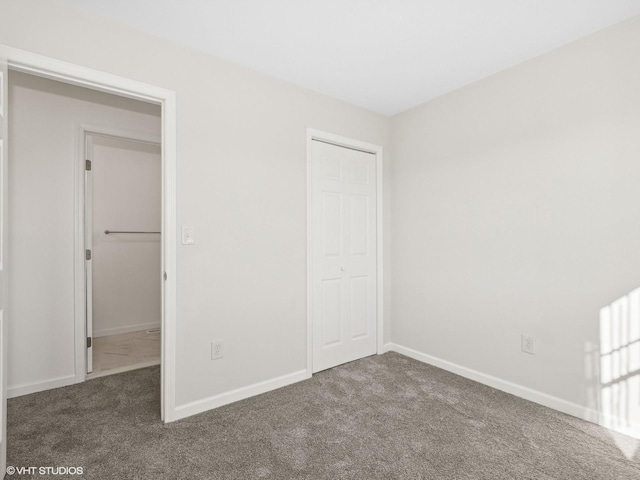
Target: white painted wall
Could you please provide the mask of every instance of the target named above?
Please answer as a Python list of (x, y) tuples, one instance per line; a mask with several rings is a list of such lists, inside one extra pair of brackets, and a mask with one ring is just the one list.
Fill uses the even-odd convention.
[(81, 123), (136, 131), (148, 134), (160, 134), (159, 107), (63, 84), (11, 71), (9, 81), (10, 128), (9, 191), (10, 292), (9, 296), (10, 314), (8, 374), (9, 395), (13, 395), (67, 381), (74, 376), (74, 207), (76, 156), (76, 138)]
[(95, 135), (91, 135), (91, 150), (93, 186), (93, 221), (92, 246), (93, 300), (93, 336), (97, 337), (161, 327), (161, 236), (157, 234), (105, 234), (105, 230), (134, 231), (161, 231), (161, 164), (160, 146), (151, 144)]
[[(378, 115), (179, 46), (72, 9), (54, 1), (34, 0), (0, 0), (0, 43), (175, 90), (178, 116), (177, 163), (178, 224), (195, 225), (195, 245), (179, 247), (177, 262), (177, 343), (176, 404), (200, 410), (214, 405), (221, 394), (306, 370), (306, 127), (311, 127), (389, 148), (389, 120)], [(214, 337), (225, 340), (225, 358), (210, 361), (210, 343)], [(389, 202), (385, 204), (386, 220), (389, 216)], [(390, 156), (384, 156), (388, 173)]]
[[(640, 284), (640, 18), (635, 18), (392, 118), (393, 155), (392, 250), (393, 273), (392, 294), (393, 342), (429, 355), (543, 393), (581, 407), (607, 414), (607, 386), (600, 383), (598, 371), (606, 367), (609, 378), (622, 387), (621, 375), (629, 373), (629, 395), (616, 398), (640, 406), (640, 313), (637, 295), (628, 297)], [(620, 362), (616, 368), (609, 361), (611, 347), (601, 334), (601, 320), (619, 298), (624, 306), (613, 307), (614, 322), (602, 325), (614, 336)], [(532, 334), (537, 341), (535, 357), (520, 352), (520, 333)]]
[[(390, 288), (386, 289), (386, 340), (586, 408), (600, 409), (604, 392), (598, 376), (609, 346), (601, 345), (600, 322), (640, 284), (638, 168), (640, 117), (640, 22), (637, 18), (445, 96), (391, 119), (392, 129), (385, 118), (69, 8), (49, 0), (0, 0), (0, 43), (176, 90), (178, 103), (178, 223), (196, 225), (196, 245), (178, 249), (177, 405), (205, 409), (214, 398), (232, 398), (235, 390), (305, 369), (306, 255), (305, 126), (389, 147), (393, 134), (393, 156), (385, 154), (385, 223), (394, 215), (386, 236), (385, 286), (390, 287), (389, 260), (393, 261), (393, 308), (389, 316)], [(40, 378), (63, 375), (72, 360), (71, 343), (65, 361), (45, 346), (35, 354), (24, 352), (23, 368)], [(70, 300), (56, 294), (57, 283), (39, 280), (29, 286), (62, 303)], [(536, 336), (537, 356), (520, 353), (520, 333)], [(214, 362), (209, 359), (211, 338), (225, 339), (225, 358)], [(52, 369), (43, 377), (36, 367), (48, 361)], [(63, 333), (51, 327), (46, 337), (56, 339)]]

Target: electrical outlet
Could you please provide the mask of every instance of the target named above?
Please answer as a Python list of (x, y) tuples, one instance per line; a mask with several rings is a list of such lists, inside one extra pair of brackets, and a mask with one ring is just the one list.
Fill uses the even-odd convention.
[(521, 346), (522, 352), (524, 352), (530, 354), (535, 355), (535, 338), (532, 336), (523, 334), (521, 337)]
[(217, 340), (219, 341), (213, 341), (211, 344), (211, 359), (214, 360), (219, 359), (224, 357), (224, 345), (223, 341)]

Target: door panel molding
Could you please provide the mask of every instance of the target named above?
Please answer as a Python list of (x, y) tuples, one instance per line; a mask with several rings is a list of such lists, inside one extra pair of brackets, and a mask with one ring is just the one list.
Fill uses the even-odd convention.
[[(376, 350), (378, 354), (383, 353), (384, 335), (384, 320), (383, 287), (384, 283), (383, 266), (383, 147), (315, 129), (307, 128), (306, 134), (307, 140), (307, 378), (311, 377), (313, 372), (313, 306), (322, 299), (314, 298), (313, 287), (315, 268), (313, 257), (314, 247), (313, 212), (313, 187), (312, 150), (313, 142), (318, 141), (340, 147), (375, 154), (376, 195), (376, 242), (377, 246), (376, 265), (376, 284), (375, 288), (376, 302)], [(329, 162), (323, 162), (322, 169), (324, 175), (328, 177), (339, 177), (341, 172), (338, 171), (340, 167)], [(343, 172), (353, 180), (362, 179), (361, 172), (357, 171)]]

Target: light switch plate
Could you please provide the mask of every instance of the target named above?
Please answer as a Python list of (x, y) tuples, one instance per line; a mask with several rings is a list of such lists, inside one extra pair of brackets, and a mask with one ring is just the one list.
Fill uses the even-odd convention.
[(184, 225), (182, 227), (182, 245), (192, 245), (195, 243), (194, 234), (194, 226)]
[(527, 353), (533, 355), (535, 355), (535, 339), (533, 336), (529, 335), (522, 334), (521, 337), (521, 348), (522, 352)]

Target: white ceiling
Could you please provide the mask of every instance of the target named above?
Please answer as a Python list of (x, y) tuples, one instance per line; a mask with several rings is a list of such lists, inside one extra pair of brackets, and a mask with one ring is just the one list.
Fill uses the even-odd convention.
[(209, 53), (216, 56), (386, 115), (392, 115), (640, 13), (640, 0), (61, 0), (66, 3), (122, 22), (132, 27)]

